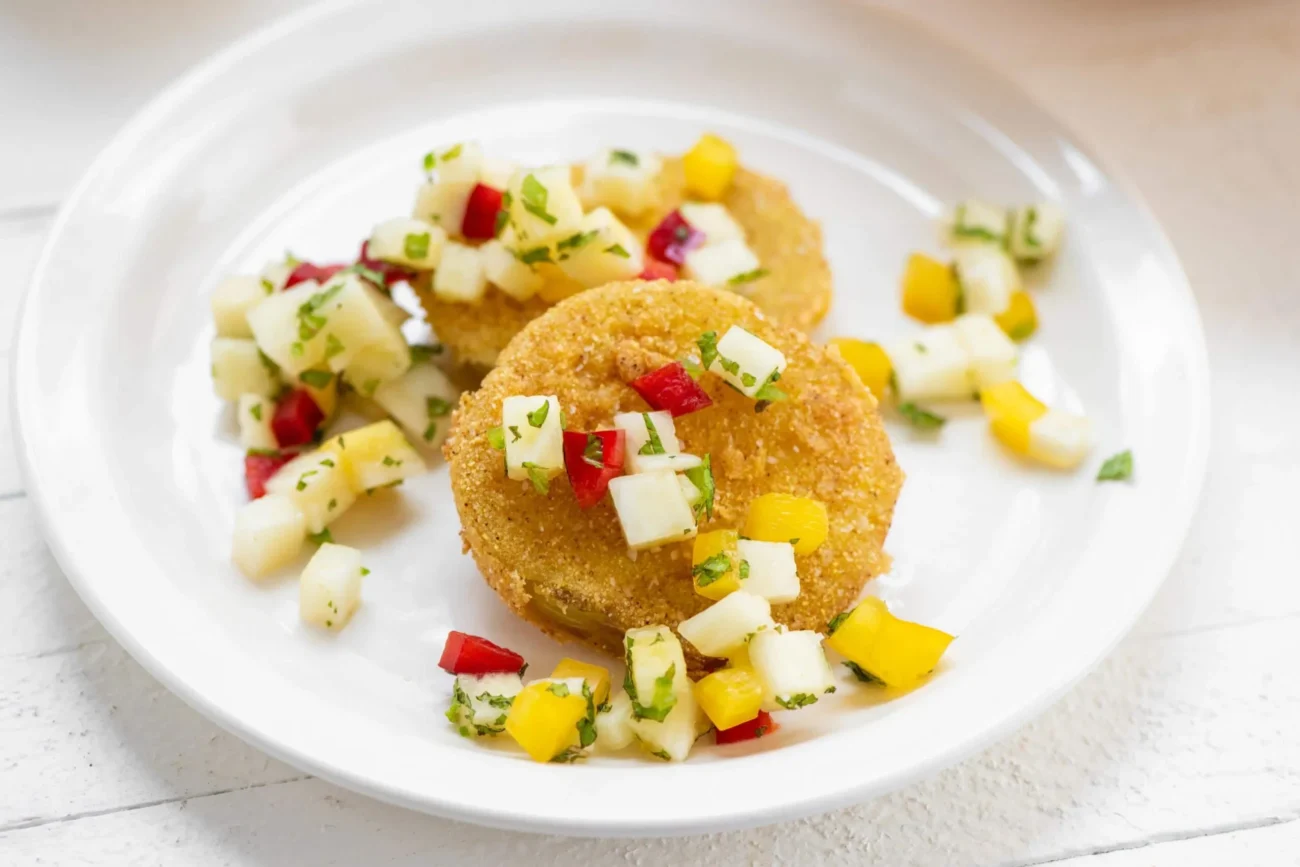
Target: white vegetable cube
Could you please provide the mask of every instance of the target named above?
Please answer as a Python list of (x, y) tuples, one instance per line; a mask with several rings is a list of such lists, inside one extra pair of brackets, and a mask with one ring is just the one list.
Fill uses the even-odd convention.
[(609, 709), (599, 712), (596, 718), (597, 747), (603, 750), (614, 751), (624, 749), (636, 739), (632, 726), (633, 718), (631, 700), (623, 690), (611, 694), (609, 701)]
[(680, 214), (690, 226), (705, 234), (705, 246), (730, 241), (745, 241), (744, 229), (734, 219), (724, 205), (713, 203), (685, 203), (679, 207)]
[(956, 242), (983, 242), (1000, 245), (1006, 237), (1007, 229), (1007, 213), (1003, 208), (976, 200), (970, 200), (956, 204), (948, 224), (952, 240)]
[(721, 377), (748, 397), (755, 397), (766, 384), (777, 379), (786, 366), (787, 360), (779, 350), (739, 326), (732, 326), (717, 343), (717, 357), (713, 359), (708, 369)]
[(443, 246), (447, 238), (447, 233), (443, 228), (420, 219), (399, 217), (380, 224), (375, 227), (368, 241), (368, 253), (370, 257), (420, 270), (431, 270), (438, 266)]
[(763, 598), (772, 603), (783, 603), (792, 601), (799, 595), (800, 587), (793, 545), (787, 542), (773, 542), (742, 539), (738, 541), (738, 554), (742, 561), (748, 564), (747, 575), (742, 576), (743, 591)]
[(955, 255), (954, 269), (961, 288), (965, 312), (998, 315), (1008, 308), (1012, 294), (1022, 289), (1022, 282), (1015, 262), (1002, 248), (990, 245), (970, 245), (959, 249)]
[(374, 391), (373, 398), (385, 411), (403, 427), (411, 439), (435, 449), (444, 441), (451, 426), (451, 414), (459, 397), (459, 392), (442, 370), (432, 364), (423, 363), (414, 365), (400, 378), (382, 384)]
[(681, 455), (680, 444), (676, 436), (673, 418), (669, 411), (629, 412), (615, 414), (613, 421), (616, 429), (624, 430), (626, 434), (625, 453), (625, 473), (634, 474), (646, 471), (647, 467), (643, 459), (655, 455)]
[(356, 499), (346, 470), (334, 454), (323, 450), (301, 455), (283, 466), (265, 484), (267, 493), (280, 495), (292, 501), (303, 514), (307, 533), (319, 533), (332, 521), (348, 509)]
[(927, 328), (914, 337), (897, 341), (888, 348), (887, 353), (893, 366), (894, 382), (898, 398), (902, 401), (971, 399), (972, 393), (969, 377), (970, 358), (954, 326), (948, 325), (935, 325)]
[(589, 289), (610, 282), (634, 278), (644, 269), (644, 258), (640, 243), (630, 230), (618, 220), (608, 208), (601, 207), (584, 216), (577, 231), (572, 235), (557, 242), (556, 255), (559, 266), (567, 276)]
[(988, 314), (964, 314), (956, 319), (953, 326), (969, 358), (969, 371), (971, 388), (975, 391), (1015, 378), (1018, 353), (1015, 344)]
[(1064, 469), (1073, 468), (1083, 461), (1093, 446), (1094, 432), (1091, 420), (1085, 416), (1058, 409), (1050, 409), (1029, 425), (1029, 446), (1027, 454), (1032, 458), (1049, 465)]
[(673, 472), (683, 472), (701, 466), (704, 462), (697, 456), (683, 453), (681, 454), (663, 454), (637, 455), (637, 472), (641, 473), (665, 470)]
[(449, 242), (444, 246), (440, 264), (434, 275), (433, 284), (434, 294), (442, 300), (465, 303), (476, 303), (482, 299), (486, 291), (487, 279), (478, 249), (455, 242)]
[(437, 180), (421, 185), (412, 216), (439, 226), (450, 236), (461, 237), (463, 221), (469, 198), (474, 188), (479, 182), (484, 158), (480, 146), (472, 141), (453, 145), (434, 154)]
[(597, 153), (585, 164), (581, 198), (588, 207), (606, 206), (628, 217), (637, 217), (658, 203), (657, 179), (662, 167), (662, 159), (650, 152), (615, 149), (605, 149)]
[(370, 493), (377, 489), (397, 484), (410, 477), (423, 473), (427, 468), (423, 460), (392, 421), (386, 419), (338, 435), (323, 443), (320, 452), (334, 455), (345, 469), (353, 493)]
[(833, 675), (822, 646), (822, 635), (812, 631), (783, 632), (769, 630), (758, 633), (749, 641), (748, 648), (750, 663), (764, 685), (764, 708), (768, 710), (794, 709), (815, 703), (822, 694), (835, 691)]
[(297, 505), (287, 497), (268, 494), (242, 506), (236, 515), (233, 535), (232, 558), (237, 567), (249, 578), (264, 577), (294, 561), (305, 544), (305, 520)]
[(520, 243), (529, 247), (557, 242), (574, 234), (580, 226), (583, 215), (582, 205), (572, 185), (570, 169), (566, 166), (551, 166), (532, 170), (520, 170), (512, 177), (508, 190), (510, 198), (509, 217), (516, 230)]
[(680, 641), (671, 629), (663, 625), (629, 629), (625, 634), (625, 660), (629, 674), (625, 683), (635, 717), (662, 719), (675, 703), (680, 693), (692, 690)]
[(645, 718), (634, 719), (631, 724), (634, 734), (648, 752), (666, 761), (682, 761), (686, 759), (701, 733), (703, 714), (689, 685), (678, 692), (676, 704), (662, 721)]
[(463, 736), (494, 736), (503, 732), (506, 719), (514, 698), (523, 690), (522, 678), (516, 673), (497, 673), (478, 676), (462, 674), (457, 676), (454, 683), (452, 702), (447, 713), (448, 718)]
[(277, 393), (280, 387), (279, 382), (262, 358), (257, 345), (252, 339), (217, 337), (211, 343), (211, 371), (217, 396), (232, 403), (246, 393), (269, 397)]
[(514, 161), (498, 157), (484, 156), (479, 170), (479, 183), (497, 190), (504, 191), (508, 187), (510, 180), (519, 167)]
[(366, 397), (372, 397), (378, 387), (384, 383), (401, 377), (411, 366), (410, 349), (404, 340), (386, 340), (382, 343), (373, 344), (356, 353), (349, 361), (344, 374), (346, 381)]
[(544, 278), (527, 265), (521, 262), (502, 239), (492, 239), (482, 245), (478, 249), (485, 277), (493, 285), (516, 300), (525, 301), (534, 296), (544, 283)]
[(732, 592), (699, 613), (679, 623), (678, 632), (704, 656), (726, 657), (742, 648), (751, 636), (765, 629), (774, 629), (776, 625), (772, 618), (768, 600), (749, 591), (747, 583), (744, 589)]
[(360, 604), (362, 579), (366, 573), (361, 561), (361, 552), (355, 548), (329, 543), (321, 545), (306, 566), (299, 580), (299, 599), (300, 617), (304, 622), (327, 629), (340, 630), (346, 625)]
[(264, 285), (261, 277), (240, 275), (225, 278), (214, 288), (210, 301), (212, 313), (218, 336), (250, 339), (253, 335), (247, 321), (247, 313), (264, 300), (271, 291), (269, 283)]
[(503, 401), (502, 424), (508, 478), (519, 480), (550, 479), (564, 472), (562, 412), (556, 396), (510, 396)]
[(746, 281), (738, 279), (752, 274), (760, 268), (760, 261), (743, 240), (734, 239), (712, 244), (707, 244), (690, 251), (685, 255), (684, 272), (686, 277), (708, 285), (724, 287), (729, 285), (742, 291)]
[(238, 397), (237, 418), (240, 431), (240, 443), (247, 450), (278, 450), (278, 444), (271, 427), (271, 420), (275, 410), (275, 403), (272, 399), (256, 394), (245, 394)]
[(1041, 203), (1037, 205), (1019, 208), (1013, 211), (1009, 244), (1012, 255), (1019, 260), (1029, 262), (1038, 261), (1055, 253), (1059, 248), (1065, 225), (1064, 211), (1056, 205), (1051, 203)]
[(614, 477), (610, 480), (609, 491), (629, 547), (635, 550), (653, 547), (670, 542), (692, 538), (696, 532), (694, 514), (684, 495), (674, 472), (667, 470)]

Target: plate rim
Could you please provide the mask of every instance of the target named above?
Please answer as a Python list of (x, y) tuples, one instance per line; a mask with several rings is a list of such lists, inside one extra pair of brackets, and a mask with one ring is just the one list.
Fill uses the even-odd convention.
[(258, 731), (198, 690), (152, 652), (116, 617), (94, 581), (72, 567), (74, 541), (61, 534), (47, 492), (35, 483), (37, 459), (28, 434), (25, 407), (40, 394), (34, 385), (33, 304), (69, 222), (106, 166), (154, 126), (154, 121), (243, 58), (314, 23), (365, 5), (367, 0), (326, 0), (280, 17), (232, 41), (185, 72), (136, 111), (91, 162), (57, 211), (34, 267), (16, 319), (10, 401), (18, 457), (28, 498), (34, 505), (43, 536), (67, 580), (104, 628), (147, 672), (205, 718), (275, 758), (331, 782), (390, 804), (490, 827), (572, 836), (622, 837), (690, 834), (755, 826), (822, 813), (911, 785), (963, 760), (1014, 733), (1057, 701), (1100, 664), (1132, 629), (1169, 576), (1195, 516), (1207, 473), (1211, 436), (1211, 398), (1208, 353), (1200, 311), (1175, 248), (1143, 196), (1129, 178), (1095, 157), (1083, 138), (1011, 79), (968, 49), (900, 11), (871, 6), (861, 10), (890, 17), (925, 40), (941, 44), (965, 65), (974, 67), (1015, 94), (1061, 132), (1065, 140), (1101, 172), (1151, 232), (1151, 251), (1157, 256), (1185, 313), (1189, 390), (1198, 400), (1188, 411), (1193, 423), (1187, 450), (1188, 487), (1150, 555), (1156, 577), (1125, 617), (1110, 620), (1112, 632), (1088, 654), (1091, 660), (1047, 690), (1043, 690), (977, 734), (945, 745), (892, 777), (842, 786), (822, 795), (743, 814), (731, 813), (674, 822), (575, 817), (557, 825), (553, 819), (459, 805), (453, 799), (431, 800), (333, 766)]

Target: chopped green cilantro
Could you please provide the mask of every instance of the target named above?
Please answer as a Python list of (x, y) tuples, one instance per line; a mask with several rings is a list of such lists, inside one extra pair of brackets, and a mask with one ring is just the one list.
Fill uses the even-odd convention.
[(532, 248), (516, 254), (520, 262), (526, 265), (531, 265), (542, 262), (550, 263), (552, 261), (549, 247), (544, 245)]
[(741, 382), (744, 387), (752, 387), (757, 381), (756, 377), (753, 374), (746, 371), (741, 374)]
[(773, 372), (753, 396), (758, 403), (755, 408), (759, 413), (770, 403), (783, 401), (788, 399), (788, 395), (774, 384), (781, 378), (781, 374), (778, 370)]
[(776, 702), (784, 708), (792, 710), (800, 708), (817, 703), (818, 697), (814, 695), (807, 693), (797, 693), (788, 698), (776, 697)]
[(326, 388), (333, 380), (334, 375), (331, 371), (317, 370), (306, 370), (299, 374), (299, 380), (305, 384), (315, 388)]
[(562, 698), (570, 696), (570, 688), (566, 683), (560, 682), (548, 684), (547, 690), (557, 697)]
[(335, 462), (331, 459), (326, 459), (320, 460), (320, 465), (332, 468), (336, 466)]
[[(312, 295), (298, 309), (296, 314), (298, 321), (298, 337), (301, 342), (312, 340), (327, 323), (327, 317), (319, 312), (342, 291), (346, 284), (340, 280)], [(295, 354), (301, 355), (301, 343), (295, 343)]]
[(262, 404), (263, 403), (259, 402), (250, 407), (249, 413), (256, 421), (261, 421), (263, 417)]
[(416, 364), (429, 361), (435, 356), (441, 355), (444, 350), (440, 344), (413, 344), (409, 347), (412, 364)]
[(274, 294), (274, 284), (267, 278), (263, 277), (260, 281), (262, 287), (266, 295)]
[(412, 260), (424, 260), (428, 254), (431, 238), (430, 232), (422, 233), (409, 233), (405, 235), (403, 249), (406, 258)]
[(727, 281), (729, 285), (739, 285), (753, 282), (766, 276), (770, 273), (767, 269), (761, 267), (733, 276)]
[(367, 380), (363, 383), (362, 390), (366, 397), (372, 397), (380, 383), (378, 379), (371, 378)]
[(548, 493), (549, 487), (549, 478), (544, 469), (535, 463), (531, 462), (525, 462), (521, 465), (526, 471), (530, 481), (537, 493), (544, 494)]
[(258, 351), (259, 359), (263, 366), (272, 377), (278, 377), (280, 372), (279, 366), (268, 356), (259, 349)]
[(843, 623), (851, 615), (851, 610), (839, 613), (827, 624), (827, 634), (832, 635)]
[(750, 563), (746, 560), (741, 560), (739, 567), (739, 577), (741, 581), (748, 579), (750, 572)]
[(306, 479), (310, 477), (318, 474), (318, 470), (308, 470), (301, 474), (298, 481), (295, 486), (297, 491), (304, 491), (307, 487)]
[(692, 567), (692, 573), (697, 587), (706, 587), (724, 577), (732, 568), (731, 558), (724, 552), (719, 552)]
[(922, 343), (918, 341), (914, 341), (914, 347), (917, 353), (922, 354), (928, 354), (928, 348)]
[(512, 435), (511, 442), (516, 442), (520, 440), (522, 436), (517, 426), (509, 426), (508, 429)]
[(526, 416), (530, 426), (537, 428), (541, 428), (544, 424), (549, 412), (550, 401), (544, 399), (542, 403), (536, 410), (529, 412)]
[(362, 577), (368, 576), (372, 572), (369, 568), (362, 566), (360, 570), (360, 573)]
[(558, 242), (556, 246), (558, 251), (568, 251), (578, 249), (586, 245), (596, 238), (599, 234), (599, 230), (594, 229), (586, 232), (580, 232), (570, 236)]
[(609, 165), (624, 164), (634, 167), (639, 166), (639, 159), (636, 153), (625, 150), (615, 149), (610, 151), (609, 161)]
[(704, 370), (708, 370), (717, 356), (717, 348), (718, 336), (716, 331), (710, 331), (705, 333), (697, 340), (697, 344), (700, 349), (700, 362), (701, 366)]
[(498, 238), (509, 220), (509, 214), (507, 209), (503, 208), (496, 213), (493, 236)]
[(599, 469), (604, 469), (604, 464), (603, 443), (601, 439), (593, 434), (588, 434), (582, 457), (583, 461), (588, 464)]
[(705, 454), (701, 465), (685, 471), (684, 475), (701, 493), (701, 497), (694, 507), (697, 522), (702, 515), (710, 519), (712, 518), (716, 488), (711, 468), (711, 454)]
[(661, 749), (650, 752), (651, 755), (664, 761), (672, 761), (672, 757), (665, 749)]
[(534, 174), (530, 173), (524, 179), (521, 186), (521, 195), (524, 208), (527, 212), (550, 225), (555, 225), (558, 219), (546, 210), (549, 196), (547, 188), (536, 178)]
[(333, 543), (333, 538), (329, 528), (324, 528), (318, 533), (308, 534), (308, 541), (317, 544)]
[(344, 344), (340, 341), (336, 335), (331, 332), (327, 335), (325, 347), (325, 358), (328, 360), (344, 352), (345, 348)]
[(395, 459), (389, 455), (385, 455), (382, 460), (382, 465), (390, 467), (400, 466), (404, 461)]
[(649, 413), (642, 413), (648, 436), (648, 440), (638, 451), (638, 455), (644, 455), (665, 454), (666, 450), (658, 433), (655, 425)]
[(432, 151), (425, 153), (422, 162), (422, 166), (426, 174), (432, 173), (436, 166), (437, 160), (436, 154)]
[(451, 413), (453, 406), (449, 401), (435, 395), (426, 396), (426, 411), (427, 417), (431, 419), (439, 417), (443, 417)]
[(336, 498), (331, 498), (328, 504), (327, 509), (331, 511), (337, 508), (338, 503)]
[(946, 422), (946, 418), (924, 409), (911, 402), (905, 402), (898, 406), (899, 413), (914, 427), (925, 430), (934, 430), (942, 427)]
[(885, 685), (883, 680), (867, 671), (859, 665), (851, 661), (846, 661), (844, 664), (851, 670), (858, 680), (864, 683), (880, 685)]
[(605, 253), (612, 254), (625, 259), (630, 258), (630, 253), (621, 244), (615, 243), (604, 250)]
[(1133, 471), (1133, 456), (1131, 450), (1125, 450), (1112, 456), (1105, 461), (1099, 471), (1096, 480), (1100, 482), (1105, 481), (1125, 481), (1131, 478)]
[(463, 149), (463, 143), (457, 143), (442, 154), (440, 158), (443, 162), (454, 160), (461, 156)]

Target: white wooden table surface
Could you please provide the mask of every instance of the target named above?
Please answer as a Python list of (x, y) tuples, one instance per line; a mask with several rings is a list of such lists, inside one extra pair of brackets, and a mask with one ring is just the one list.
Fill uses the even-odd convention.
[(1096, 0), (1088, 3), (934, 0), (898, 5), (986, 58), (1055, 110), (1144, 193), (1183, 257), (1204, 317), (1213, 369), (1214, 446), (1205, 495), (1183, 554), (1155, 604), (1112, 657), (1042, 718), (1002, 744), (924, 783), (849, 810), (770, 828), (684, 840), (582, 841), (489, 831), (390, 808), (299, 773), (227, 735), (169, 694), (111, 640), (70, 589), (42, 542), (13, 457), (8, 402), (13, 324), (22, 289), (55, 209), (94, 152), (131, 112), (172, 77), (231, 38), (300, 4), (265, 0), (9, 0), (0, 6), (0, 353), (0, 646), (0, 864), (405, 865), (440, 863), (1003, 865), (1054, 862), (1086, 867), (1300, 864), (1300, 570), (1296, 556), (1300, 443), (1300, 4), (1257, 0)]

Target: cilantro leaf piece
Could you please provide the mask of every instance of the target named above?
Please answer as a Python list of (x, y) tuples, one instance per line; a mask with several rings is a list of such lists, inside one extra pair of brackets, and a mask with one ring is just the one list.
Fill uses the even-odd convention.
[(507, 428), (512, 436), (511, 442), (517, 442), (523, 437), (517, 426), (512, 425)]
[(524, 179), (521, 185), (521, 195), (524, 208), (527, 212), (550, 225), (555, 225), (559, 219), (546, 210), (549, 196), (547, 188), (530, 172)]
[(722, 355), (718, 354), (717, 359), (724, 371), (735, 376), (740, 376), (740, 367), (739, 362), (729, 359)]
[(403, 250), (406, 258), (414, 260), (423, 260), (428, 255), (431, 238), (430, 232), (422, 233), (408, 233), (404, 239)]
[(644, 455), (665, 454), (666, 450), (658, 433), (655, 425), (649, 413), (642, 413), (643, 418), (649, 439), (638, 451), (638, 455)]
[(788, 698), (776, 697), (777, 703), (787, 709), (798, 709), (816, 703), (819, 697), (808, 693), (797, 693)]
[(1124, 450), (1108, 458), (1101, 467), (1096, 478), (1097, 482), (1112, 481), (1126, 481), (1132, 477), (1133, 469), (1133, 456), (1131, 450)]
[(413, 344), (409, 347), (412, 364), (416, 364), (429, 361), (435, 356), (441, 355), (444, 350), (441, 344)]
[(333, 372), (321, 370), (305, 370), (298, 376), (300, 381), (314, 388), (326, 388), (333, 380), (334, 376)]
[(433, 172), (436, 166), (437, 160), (436, 154), (432, 151), (425, 154), (422, 160), (422, 166), (424, 171), (428, 174)]
[(582, 457), (584, 462), (598, 469), (604, 469), (603, 443), (601, 439), (593, 434), (588, 434)]
[(718, 336), (716, 331), (704, 332), (697, 341), (697, 345), (700, 349), (700, 365), (704, 370), (708, 370), (717, 356), (717, 348)]
[(719, 552), (692, 567), (692, 574), (697, 587), (706, 587), (724, 577), (731, 569), (732, 565), (730, 557), (724, 552)]
[(263, 417), (262, 405), (260, 402), (251, 406), (249, 410), (250, 415), (257, 421), (261, 421)]
[(624, 164), (634, 167), (639, 166), (639, 157), (633, 152), (616, 149), (610, 151), (609, 161), (609, 165)]
[(741, 560), (739, 567), (739, 579), (743, 581), (749, 578), (750, 572), (750, 563), (746, 560)]
[(526, 471), (530, 481), (537, 493), (544, 494), (548, 493), (550, 480), (544, 469), (535, 463), (531, 462), (524, 462), (522, 465)]
[(879, 685), (886, 685), (883, 680), (867, 671), (857, 664), (851, 661), (846, 661), (844, 664), (850, 669), (858, 680), (864, 683)]
[(440, 158), (443, 162), (454, 160), (461, 156), (463, 149), (463, 143), (457, 143), (442, 154)]
[(491, 447), (499, 451), (503, 451), (505, 447), (504, 433), (502, 427), (498, 425), (489, 429), (486, 436)]
[(333, 543), (333, 538), (328, 526), (318, 533), (308, 534), (308, 541), (317, 544)]
[(549, 412), (549, 408), (550, 404), (549, 400), (543, 400), (542, 404), (534, 411), (527, 413), (527, 418), (530, 425), (535, 428), (541, 428), (545, 422)]
[(346, 348), (333, 332), (327, 335), (325, 347), (325, 358), (328, 360), (344, 352)]
[(565, 683), (561, 682), (552, 683), (547, 686), (548, 691), (557, 697), (561, 698), (568, 697), (570, 694), (569, 686)]
[(945, 424), (947, 419), (924, 409), (911, 402), (906, 402), (898, 406), (898, 411), (910, 424), (919, 429), (928, 430), (935, 430), (940, 428)]
[(686, 470), (684, 474), (687, 478), (701, 493), (701, 499), (694, 506), (697, 523), (702, 515), (710, 519), (712, 518), (716, 489), (711, 467), (711, 454), (704, 454), (701, 466)]
[(516, 254), (520, 262), (527, 265), (531, 265), (542, 262), (550, 263), (552, 261), (549, 247), (543, 245), (526, 250), (521, 253)]
[(576, 250), (586, 245), (596, 238), (599, 234), (599, 230), (594, 229), (586, 232), (578, 232), (558, 242), (556, 246), (558, 251), (563, 251)]
[(852, 611), (845, 611), (838, 614), (828, 623), (827, 632), (828, 636), (833, 634), (843, 623), (850, 615)]
[(605, 253), (612, 254), (625, 259), (630, 258), (630, 253), (621, 244), (615, 243), (604, 250)]
[(453, 408), (450, 402), (440, 397), (434, 395), (426, 396), (426, 414), (429, 419), (433, 419), (446, 416), (450, 414)]
[(731, 277), (727, 281), (729, 285), (739, 285), (753, 282), (766, 276), (770, 273), (767, 269), (761, 267)]

